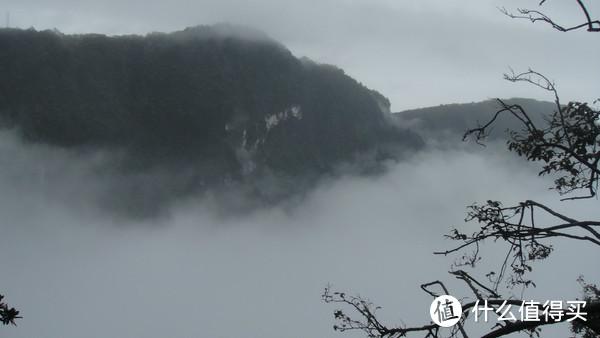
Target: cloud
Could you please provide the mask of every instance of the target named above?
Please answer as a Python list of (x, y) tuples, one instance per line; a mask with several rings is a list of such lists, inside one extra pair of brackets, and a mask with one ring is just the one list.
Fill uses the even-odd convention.
[[(432, 251), (453, 245), (441, 237), (454, 225), (462, 226), (466, 205), (491, 198), (512, 202), (528, 197), (551, 203), (556, 198), (545, 189), (549, 182), (535, 178), (535, 172), (517, 159), (499, 152), (492, 145), (489, 153), (462, 151), (425, 151), (389, 168), (386, 174), (374, 177), (347, 176), (324, 182), (293, 207), (266, 207), (242, 214), (225, 215), (215, 210), (215, 200), (192, 199), (176, 204), (168, 217), (141, 220), (103, 216), (90, 197), (107, 182), (92, 157), (71, 154), (37, 145), (25, 145), (5, 133), (1, 135), (0, 204), (1, 223), (0, 250), (1, 291), (9, 303), (21, 310), (24, 317), (17, 327), (1, 327), (10, 337), (82, 337), (130, 336), (223, 337), (240, 336), (279, 337), (283, 331), (289, 337), (327, 336), (332, 334), (332, 307), (320, 301), (320, 295), (327, 282), (349, 293), (359, 292), (383, 307), (380, 314), (392, 324), (398, 324), (400, 318), (409, 325), (427, 322), (426, 311), (431, 300), (419, 291), (419, 284), (442, 278), (455, 293), (469, 294), (466, 289), (447, 274), (452, 258), (432, 256)], [(572, 244), (559, 246), (554, 264), (560, 266), (561, 276), (548, 276), (550, 269), (540, 269), (540, 290), (539, 297), (577, 297), (578, 289), (575, 279), (587, 267), (594, 266), (587, 247), (578, 245), (575, 251)], [(563, 208), (598, 218), (597, 209), (584, 204), (558, 204)], [(50, 187), (42, 190), (35, 178), (43, 166), (52, 167)], [(491, 245), (485, 248), (493, 258), (500, 252)], [(597, 278), (596, 272), (588, 270), (588, 278)]]

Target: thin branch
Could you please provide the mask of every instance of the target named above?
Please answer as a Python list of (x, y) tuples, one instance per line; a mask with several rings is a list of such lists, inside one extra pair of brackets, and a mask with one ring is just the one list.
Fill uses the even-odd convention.
[(440, 295), (428, 290), (428, 287), (431, 286), (436, 285), (440, 285), (441, 287), (444, 291), (447, 296), (449, 293), (448, 289), (445, 286), (441, 281), (437, 280), (435, 281), (423, 284), (420, 286), (422, 290), (429, 294), (430, 295), (435, 298), (439, 297)]
[(552, 215), (567, 222), (572, 223), (576, 223), (577, 221), (573, 219), (559, 213), (542, 204), (532, 200), (526, 200), (525, 203), (527, 205), (536, 206), (542, 209)]
[[(517, 9), (519, 13), (518, 15), (509, 12), (503, 7), (498, 9), (505, 15), (514, 19), (525, 19), (529, 20), (533, 23), (539, 21), (548, 23), (553, 28), (562, 32), (567, 32), (586, 27), (588, 32), (600, 32), (600, 20), (592, 20), (592, 19), (585, 5), (582, 0), (576, 0), (584, 15), (586, 20), (585, 23), (578, 24), (570, 27), (564, 27), (542, 12), (537, 10), (523, 9)], [(544, 1), (539, 2), (539, 6), (543, 5)]]
[(464, 281), (472, 290), (475, 294), (477, 299), (483, 299), (483, 298), (479, 291), (472, 283), (475, 283), (479, 287), (488, 292), (492, 297), (497, 298), (501, 297), (494, 291), (488, 288), (482, 284), (463, 270), (458, 270), (456, 271), (452, 271), (449, 273), (456, 275), (460, 279)]

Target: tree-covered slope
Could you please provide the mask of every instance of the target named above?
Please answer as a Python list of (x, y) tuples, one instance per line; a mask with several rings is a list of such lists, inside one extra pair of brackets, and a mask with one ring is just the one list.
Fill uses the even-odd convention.
[(195, 163), (204, 168), (214, 168), (207, 178), (219, 180), (224, 176), (242, 176), (261, 167), (292, 174), (307, 171), (327, 171), (340, 161), (348, 161), (358, 152), (375, 149), (379, 145), (398, 142), (410, 147), (420, 144), (417, 136), (397, 129), (387, 124), (380, 106), (381, 96), (364, 87), (338, 68), (297, 59), (282, 45), (251, 29), (227, 25), (195, 27), (169, 34), (156, 33), (145, 36), (64, 35), (57, 32), (10, 29), (0, 30), (0, 115), (5, 126), (16, 127), (29, 140), (65, 147), (113, 147), (125, 150), (131, 165), (149, 166), (167, 163)]
[[(450, 143), (460, 141), (467, 130), (477, 127), (477, 123), (484, 123), (490, 120), (496, 112), (502, 108), (498, 100), (489, 100), (481, 102), (458, 104), (448, 104), (432, 107), (409, 110), (393, 114), (400, 126), (413, 130), (428, 139), (439, 142)], [(502, 101), (510, 105), (517, 104), (524, 108), (535, 122), (541, 122), (545, 114), (551, 114), (556, 108), (555, 103), (522, 98), (514, 98)], [(504, 140), (508, 138), (507, 130), (520, 130), (521, 126), (517, 121), (501, 114), (496, 121), (495, 126), (490, 132), (490, 140), (500, 139)]]
[(214, 187), (237, 186), (258, 196), (276, 200), (291, 192), (304, 190), (325, 174), (335, 173), (337, 168), (359, 166), (359, 171), (372, 170), (378, 159), (396, 156), (399, 149), (413, 149), (422, 145), (422, 140), (417, 134), (401, 129), (389, 122), (389, 102), (380, 94), (365, 87), (336, 67), (297, 58), (283, 46), (260, 32), (248, 28), (223, 24), (212, 26), (199, 26), (172, 33), (154, 33), (143, 36), (65, 35), (59, 32), (0, 28), (0, 127), (17, 131), (24, 140), (81, 154), (92, 154), (99, 151), (110, 159), (99, 170), (110, 183), (105, 185), (104, 202), (130, 212), (139, 209), (141, 213), (157, 208), (171, 197), (183, 197)]

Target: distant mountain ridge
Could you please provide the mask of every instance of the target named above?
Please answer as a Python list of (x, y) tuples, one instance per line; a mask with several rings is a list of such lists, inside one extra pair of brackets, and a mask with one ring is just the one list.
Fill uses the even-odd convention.
[[(479, 102), (456, 104), (448, 104), (432, 107), (408, 110), (393, 114), (400, 126), (411, 129), (431, 141), (446, 143), (460, 142), (464, 133), (469, 129), (476, 128), (478, 123), (487, 123), (501, 107), (500, 103), (496, 99)], [(544, 114), (552, 113), (556, 108), (556, 103), (524, 98), (513, 98), (502, 101), (510, 105), (517, 104), (526, 110), (534, 122), (542, 120)], [(504, 140), (508, 138), (507, 130), (519, 130), (523, 127), (516, 119), (509, 117), (509, 113), (503, 113), (498, 117), (487, 140)]]

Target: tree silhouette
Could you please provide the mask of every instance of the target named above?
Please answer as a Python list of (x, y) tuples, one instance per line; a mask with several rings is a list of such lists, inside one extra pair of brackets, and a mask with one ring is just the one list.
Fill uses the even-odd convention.
[(17, 316), (19, 315), (19, 311), (18, 311), (13, 307), (8, 309), (8, 305), (3, 302), (2, 301), (4, 297), (3, 295), (0, 295), (0, 321), (3, 325), (7, 325), (12, 324), (16, 326), (15, 319), (22, 318), (21, 316)]
[[(489, 200), (484, 203), (469, 206), (465, 222), (478, 224), (478, 230), (471, 232), (454, 229), (446, 237), (458, 242), (453, 248), (434, 253), (440, 255), (451, 255), (472, 249), (472, 253), (465, 253), (456, 261), (450, 273), (467, 285), (477, 301), (461, 304), (464, 317), (451, 329), (451, 336), (466, 335), (465, 320), (485, 302), (485, 306), (497, 313), (508, 305), (524, 307), (525, 303), (522, 299), (504, 298), (500, 293), (499, 286), (502, 281), (506, 281), (510, 287), (520, 286), (527, 287), (536, 285), (530, 277), (534, 262), (545, 259), (554, 251), (551, 241), (560, 238), (592, 243), (600, 248), (600, 220), (584, 220), (564, 214), (536, 201), (528, 200), (507, 207), (500, 201)], [(539, 175), (552, 175), (554, 179), (554, 189), (566, 200), (588, 199), (597, 196), (600, 173), (600, 111), (585, 103), (571, 102), (565, 105), (561, 103), (554, 83), (540, 73), (531, 69), (525, 72), (504, 75), (506, 80), (514, 82), (525, 82), (550, 92), (554, 96), (555, 110), (544, 116), (540, 124), (519, 104), (509, 104), (498, 98), (500, 108), (489, 121), (466, 132), (462, 140), (472, 137), (481, 145), (499, 116), (507, 114), (518, 121), (522, 128), (510, 132), (507, 148), (527, 160), (543, 163)], [(519, 320), (500, 322), (484, 337), (497, 337), (525, 330), (532, 336), (540, 333), (540, 326), (570, 321), (572, 333), (586, 338), (600, 336), (600, 291), (595, 284), (588, 284), (580, 276), (579, 281), (583, 288), (585, 317), (567, 316), (573, 309), (550, 303), (530, 303), (529, 308), (539, 321)], [(321, 298), (326, 302), (345, 306), (357, 311), (359, 316), (355, 319), (339, 308), (333, 312), (338, 323), (334, 326), (335, 331), (361, 330), (369, 337), (402, 337), (418, 331), (426, 337), (438, 337), (440, 333), (439, 326), (433, 323), (412, 327), (397, 327), (389, 328), (379, 321), (376, 312), (379, 308), (367, 299), (347, 295), (341, 292), (333, 292), (328, 284)], [(484, 245), (485, 240), (506, 244), (506, 254), (499, 268), (486, 274), (487, 282), (479, 281), (462, 269), (467, 267), (475, 268), (482, 257), (480, 246)], [(527, 18), (534, 22), (543, 21), (564, 32), (586, 27), (590, 33), (600, 31), (600, 22), (592, 20), (583, 1), (575, 0), (586, 16), (586, 23), (568, 28), (562, 27), (549, 17), (538, 11), (528, 10), (519, 10), (520, 15), (514, 15), (501, 8), (503, 13), (513, 18)], [(445, 294), (450, 294), (443, 282), (438, 280), (421, 285), (421, 289), (435, 298), (441, 295), (433, 291), (433, 287), (441, 287)]]
[[(500, 8), (501, 12), (512, 18), (519, 19), (527, 19), (534, 23), (537, 22), (544, 22), (551, 25), (555, 29), (562, 32), (567, 32), (584, 28), (586, 28), (588, 32), (600, 32), (600, 20), (593, 20), (585, 4), (582, 0), (575, 0), (575, 1), (581, 10), (585, 20), (584, 22), (573, 26), (565, 27), (557, 22), (541, 11), (528, 9), (517, 9), (518, 14), (510, 12), (504, 8)], [(547, 0), (541, 0), (538, 6), (542, 6)]]

